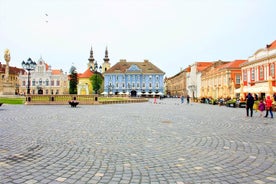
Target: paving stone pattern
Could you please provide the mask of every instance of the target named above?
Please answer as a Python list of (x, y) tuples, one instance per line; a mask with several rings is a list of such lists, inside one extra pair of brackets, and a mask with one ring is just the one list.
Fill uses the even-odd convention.
[(261, 118), (255, 111), (252, 118), (245, 116), (245, 109), (238, 108), (220, 107), (216, 105), (200, 104), (180, 104), (180, 99), (164, 99), (155, 104), (151, 101), (144, 103), (97, 105), (80, 105), (75, 108), (65, 105), (3, 105), (0, 109), (0, 183), (25, 184), (94, 183), (128, 184), (147, 183), (155, 184), (164, 183), (184, 184), (211, 183), (219, 184), (240, 183), (258, 184), (271, 183), (276, 183), (276, 120), (269, 118)]

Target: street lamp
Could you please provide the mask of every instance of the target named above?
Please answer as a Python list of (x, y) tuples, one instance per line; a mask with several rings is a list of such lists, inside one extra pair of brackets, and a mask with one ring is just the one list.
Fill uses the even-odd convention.
[(36, 65), (36, 62), (32, 61), (32, 59), (30, 58), (26, 61), (28, 62), (23, 61), (22, 63), (22, 67), (26, 70), (28, 71), (28, 75), (27, 88), (27, 94), (30, 94), (30, 71), (35, 69)]
[[(96, 81), (98, 84), (98, 72), (99, 74), (98, 70), (98, 68), (101, 73), (102, 67), (103, 66), (98, 67), (97, 60), (94, 65), (95, 66), (90, 66), (90, 71), (96, 74)], [(98, 90), (95, 90), (96, 94), (98, 94)]]
[(106, 86), (108, 90), (108, 97), (110, 93), (111, 92), (112, 92), (113, 87), (114, 89), (114, 84), (113, 86), (110, 82), (109, 85)]

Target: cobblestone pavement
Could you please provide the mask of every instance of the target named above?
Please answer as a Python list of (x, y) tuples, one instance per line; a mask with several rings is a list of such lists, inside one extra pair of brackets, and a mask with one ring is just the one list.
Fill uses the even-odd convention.
[(52, 184), (67, 183), (110, 183), (114, 184), (159, 183), (191, 184), (204, 183), (248, 183), (252, 184), (276, 183), (276, 124), (275, 119), (259, 117), (259, 113), (254, 113), (254, 117), (245, 117), (245, 109), (222, 107), (204, 104), (180, 104), (180, 99), (165, 99), (155, 104), (151, 102), (130, 104), (96, 105), (80, 105), (76, 108), (72, 108), (68, 105), (48, 105), (43, 106), (37, 105), (3, 105), (0, 109), (0, 182), (4, 184), (9, 183), (31, 184), (38, 183), (48, 183)]

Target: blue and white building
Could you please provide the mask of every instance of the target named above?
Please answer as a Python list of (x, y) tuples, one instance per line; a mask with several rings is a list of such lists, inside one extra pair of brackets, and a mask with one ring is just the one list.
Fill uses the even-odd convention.
[(125, 60), (120, 60), (120, 61), (103, 73), (104, 77), (104, 90), (103, 94), (108, 95), (106, 94), (125, 95), (129, 95), (133, 97), (138, 96), (147, 96), (164, 95), (164, 85), (163, 81), (165, 73), (163, 71), (147, 60), (144, 60), (144, 62), (128, 62)]

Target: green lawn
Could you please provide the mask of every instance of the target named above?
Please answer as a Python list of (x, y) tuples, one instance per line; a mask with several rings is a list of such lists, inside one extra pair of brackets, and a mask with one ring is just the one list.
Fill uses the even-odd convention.
[(25, 98), (7, 98), (1, 97), (0, 99), (0, 103), (7, 104), (24, 104), (25, 102)]
[(124, 101), (128, 100), (128, 98), (118, 97), (99, 97), (99, 100), (100, 102), (105, 101)]

